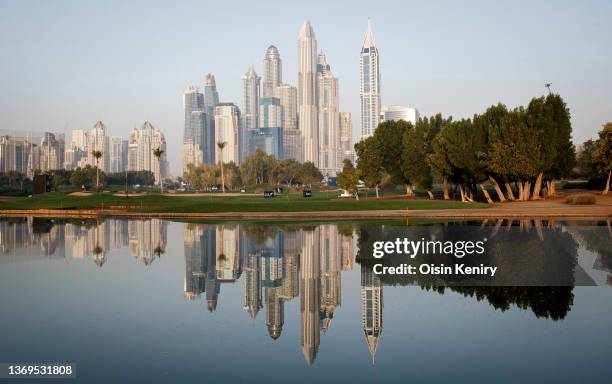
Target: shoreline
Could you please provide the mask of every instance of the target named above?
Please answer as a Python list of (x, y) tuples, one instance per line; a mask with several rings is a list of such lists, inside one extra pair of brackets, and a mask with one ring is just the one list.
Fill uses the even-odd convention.
[(496, 206), (488, 208), (445, 209), (429, 210), (375, 210), (353, 211), (310, 211), (288, 212), (220, 212), (198, 213), (158, 212), (145, 212), (125, 211), (110, 209), (65, 210), (57, 209), (13, 210), (0, 210), (0, 217), (22, 217), (26, 216), (41, 217), (90, 218), (103, 217), (162, 218), (236, 219), (316, 219), (323, 218), (327, 219), (398, 218), (479, 218), (483, 219), (500, 218), (585, 218), (608, 219), (612, 218), (612, 206), (596, 206), (535, 207), (517, 207), (513, 209)]

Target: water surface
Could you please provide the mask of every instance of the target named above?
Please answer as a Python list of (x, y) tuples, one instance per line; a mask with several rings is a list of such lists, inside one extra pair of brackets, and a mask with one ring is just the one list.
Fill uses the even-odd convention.
[[(607, 223), (585, 222), (418, 222), (308, 223), (269, 224), (263, 223), (188, 223), (159, 220), (55, 220), (26, 218), (0, 220), (0, 358), (0, 362), (72, 362), (77, 364), (77, 382), (95, 383), (126, 382), (372, 382), (422, 381), (459, 382), (565, 382), (604, 381), (612, 376), (612, 288), (612, 240)], [(517, 287), (441, 286), (429, 280), (373, 275), (367, 245), (374, 239), (397, 230), (425, 236), (444, 236), (447, 227), (459, 227), (494, 239), (495, 255), (511, 266), (513, 256), (517, 263), (524, 259), (561, 260), (571, 268), (574, 284), (555, 287)]]

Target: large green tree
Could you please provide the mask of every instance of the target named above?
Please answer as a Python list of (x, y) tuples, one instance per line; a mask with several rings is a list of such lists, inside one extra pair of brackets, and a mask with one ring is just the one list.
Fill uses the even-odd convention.
[(429, 118), (425, 117), (418, 120), (413, 129), (409, 129), (405, 131), (403, 139), (402, 167), (405, 179), (409, 180), (417, 187), (426, 190), (431, 200), (434, 197), (431, 191), (433, 184), (432, 168), (431, 164), (428, 160), (428, 156), (432, 154), (433, 150), (432, 143), (437, 134), (447, 125), (451, 122), (451, 118), (444, 119), (440, 113)]
[(368, 188), (375, 188), (377, 200), (379, 197), (379, 189), (384, 177), (386, 173), (382, 164), (382, 160), (380, 154), (380, 150), (377, 146), (378, 142), (375, 138), (371, 136), (355, 144), (355, 150), (358, 157), (357, 170), (359, 178), (363, 180), (365, 184)]
[(390, 177), (392, 182), (397, 185), (404, 185), (408, 196), (413, 196), (412, 184), (410, 180), (406, 178), (402, 165), (403, 143), (403, 138), (406, 132), (413, 129), (412, 123), (402, 120), (397, 121), (386, 121), (379, 124), (375, 131), (373, 136), (377, 143), (375, 147), (379, 149), (379, 154), (382, 161), (382, 165), (386, 172)]

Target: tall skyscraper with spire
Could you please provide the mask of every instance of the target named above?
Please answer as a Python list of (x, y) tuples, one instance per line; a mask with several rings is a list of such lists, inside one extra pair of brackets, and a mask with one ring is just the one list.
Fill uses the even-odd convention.
[(278, 49), (274, 45), (270, 45), (267, 50), (264, 60), (263, 79), (263, 97), (271, 97), (275, 96), (274, 91), (276, 88), (282, 84), (282, 64)]
[(305, 21), (302, 26), (299, 34), (298, 45), (298, 92), (299, 114), (299, 128), (303, 141), (303, 160), (313, 162), (315, 166), (319, 166), (319, 143), (318, 114), (318, 101), (317, 78), (316, 68), (317, 62), (317, 43), (313, 29), (309, 21)]
[(203, 151), (204, 151), (204, 162), (209, 163), (215, 163), (215, 158), (216, 143), (215, 136), (215, 125), (214, 110), (217, 104), (219, 104), (219, 95), (216, 86), (215, 76), (210, 73), (206, 75), (204, 84), (204, 105), (206, 116), (206, 126)]
[(319, 133), (319, 167), (324, 176), (335, 177), (337, 171), (341, 170), (342, 166), (338, 167), (336, 163), (337, 159), (337, 152), (339, 149), (339, 96), (338, 79), (332, 74), (330, 65), (327, 62), (326, 55), (322, 52), (318, 55), (317, 72), (318, 106), (319, 119), (318, 123)]
[(360, 57), (360, 92), (361, 114), (361, 139), (365, 138), (373, 134), (379, 122), (380, 114), (380, 83), (379, 60), (379, 54), (375, 43), (370, 20), (368, 20), (368, 27), (361, 50)]

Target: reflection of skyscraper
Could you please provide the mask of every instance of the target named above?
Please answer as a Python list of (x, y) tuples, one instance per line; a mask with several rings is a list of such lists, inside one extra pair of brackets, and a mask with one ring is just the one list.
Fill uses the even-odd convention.
[(243, 283), (243, 309), (249, 313), (250, 317), (254, 319), (256, 317), (259, 310), (262, 306), (262, 296), (260, 274), (260, 260), (261, 256), (259, 252), (253, 251), (248, 254), (245, 261)]
[(239, 247), (240, 243), (238, 226), (217, 225), (216, 230), (216, 236), (215, 240), (216, 244), (216, 271), (217, 279), (221, 282), (233, 282), (240, 276), (240, 268), (239, 264), (240, 260), (239, 253)]
[(319, 250), (319, 228), (305, 230), (303, 234), (304, 238), (300, 259), (301, 317), (301, 344), (304, 357), (308, 365), (312, 365), (316, 357), (320, 341), (320, 323), (319, 318), (320, 298), (319, 289), (320, 283)]
[(284, 300), (291, 300), (299, 295), (299, 269), (301, 246), (303, 237), (301, 231), (285, 231), (283, 234), (283, 279), (280, 294)]
[(382, 311), (383, 305), (382, 284), (379, 277), (375, 275), (369, 267), (361, 265), (361, 291), (362, 325), (370, 353), (372, 357), (372, 366), (375, 362), (375, 355), (382, 331)]
[(265, 288), (266, 316), (266, 323), (270, 337), (276, 340), (281, 334), (284, 321), (284, 302), (280, 295), (281, 290), (280, 286), (275, 288)]
[(165, 247), (167, 240), (167, 221), (158, 219), (151, 219), (147, 220), (130, 220), (128, 223), (128, 235), (130, 252), (132, 256), (146, 265), (150, 265), (155, 259), (165, 252)]
[(341, 304), (340, 256), (338, 252), (339, 248), (338, 243), (339, 236), (337, 226), (333, 225), (320, 225), (320, 254), (321, 284), (320, 288), (321, 302), (320, 311), (321, 327), (324, 332), (328, 330), (336, 308)]
[(204, 231), (204, 226), (186, 224), (183, 233), (185, 263), (184, 296), (187, 300), (196, 300), (205, 289), (206, 264), (205, 254), (203, 251), (202, 239)]

